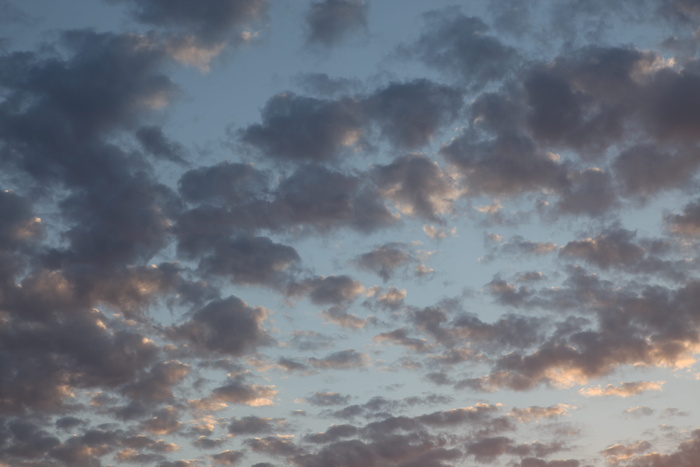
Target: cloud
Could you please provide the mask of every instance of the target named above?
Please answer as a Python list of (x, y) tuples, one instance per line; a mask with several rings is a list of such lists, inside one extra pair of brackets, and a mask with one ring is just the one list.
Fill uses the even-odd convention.
[(355, 300), (364, 290), (362, 284), (348, 276), (344, 275), (339, 276), (331, 275), (332, 276), (318, 277), (307, 279), (298, 283), (291, 284), (289, 290), (289, 294), (293, 296), (301, 294), (306, 294), (313, 303), (319, 305), (340, 305), (347, 304)]
[(300, 258), (295, 249), (289, 246), (276, 243), (266, 237), (240, 236), (213, 246), (211, 254), (203, 257), (200, 261), (199, 267), (205, 274), (228, 277), (232, 282), (247, 284), (273, 285), (282, 281), (285, 277), (285, 272), (300, 262)]
[(700, 232), (700, 203), (696, 202), (690, 202), (684, 208), (682, 214), (675, 214), (669, 215), (664, 219), (672, 232), (676, 234), (691, 237), (697, 236)]
[(309, 358), (309, 364), (316, 368), (323, 369), (345, 369), (362, 368), (368, 366), (368, 356), (351, 349), (348, 349), (332, 353), (320, 359), (313, 357)]
[(627, 461), (652, 448), (652, 445), (647, 441), (640, 441), (629, 445), (616, 444), (608, 447), (602, 451), (602, 455), (612, 464), (616, 464)]
[(492, 81), (500, 80), (506, 76), (517, 58), (516, 50), (503, 44), (496, 38), (487, 34), (488, 26), (479, 18), (466, 16), (460, 12), (458, 8), (453, 7), (442, 10), (432, 11), (424, 14), (425, 28), (423, 33), (413, 44), (402, 51), (406, 56), (418, 58), (429, 66), (439, 68), (455, 75), (467, 84), (480, 87)]
[(546, 407), (533, 406), (522, 409), (516, 408), (512, 408), (511, 415), (521, 422), (529, 422), (544, 419), (555, 418), (567, 414), (571, 410), (575, 410), (576, 407), (566, 404), (558, 404)]
[(218, 465), (237, 465), (244, 456), (242, 452), (228, 450), (212, 455), (211, 458), (214, 463)]
[(237, 376), (227, 381), (227, 383), (214, 389), (209, 397), (195, 402), (195, 405), (205, 406), (208, 402), (222, 402), (228, 404), (240, 404), (255, 407), (268, 406), (273, 404), (272, 398), (279, 392), (273, 387), (275, 386), (248, 384), (244, 378)]
[(623, 414), (627, 417), (630, 418), (639, 418), (653, 415), (654, 411), (652, 408), (644, 406), (638, 406), (623, 410)]
[(583, 388), (579, 391), (582, 395), (589, 396), (610, 396), (629, 397), (648, 391), (660, 391), (664, 385), (664, 381), (649, 381), (647, 382), (627, 382), (617, 386), (610, 384), (602, 388), (600, 386), (587, 388)]
[(266, 11), (267, 5), (266, 0), (230, 0), (220, 1), (206, 0), (194, 4), (185, 0), (168, 1), (164, 0), (147, 1), (141, 0), (112, 0), (126, 2), (132, 5), (131, 15), (140, 22), (185, 34), (194, 34), (197, 38), (209, 43), (231, 38), (239, 29), (262, 18)]
[(277, 201), (273, 204), (274, 222), (280, 223), (282, 227), (299, 225), (322, 231), (342, 227), (349, 227), (366, 232), (388, 227), (396, 223), (397, 218), (389, 212), (376, 188), (363, 182), (360, 177), (314, 165), (309, 165), (299, 169), (280, 183), (276, 191)]
[(251, 125), (239, 131), (238, 135), (242, 142), (253, 148), (262, 155), (273, 159), (296, 162), (321, 162), (335, 160), (343, 153), (350, 151), (355, 147), (362, 144), (361, 140), (363, 121), (361, 105), (356, 99), (344, 98), (337, 100), (327, 100), (301, 96), (290, 93), (281, 93), (270, 99), (262, 110), (262, 123)]
[(228, 428), (229, 433), (236, 436), (245, 435), (253, 435), (269, 433), (277, 431), (284, 427), (284, 420), (253, 416), (248, 416), (241, 418), (235, 418), (229, 423)]
[(351, 425), (343, 424), (345, 425), (334, 425), (328, 428), (325, 432), (312, 434), (305, 436), (305, 441), (317, 444), (322, 444), (331, 442), (335, 442), (343, 438), (351, 437), (357, 434), (358, 430), (357, 428)]
[(584, 240), (570, 242), (563, 246), (558, 254), (562, 257), (569, 257), (580, 258), (601, 268), (620, 267), (624, 268), (632, 266), (640, 262), (645, 255), (644, 249), (632, 242), (636, 233), (622, 229), (608, 231), (593, 238), (588, 238)]
[(348, 403), (352, 396), (347, 395), (342, 395), (338, 393), (334, 392), (316, 392), (305, 399), (305, 401), (315, 406), (324, 406), (343, 405)]
[(459, 117), (463, 107), (463, 93), (457, 88), (443, 85), (424, 79), (405, 82), (393, 82), (383, 88), (377, 90), (365, 100), (366, 112), (378, 127), (382, 135), (398, 147), (410, 150), (419, 148), (429, 144), (433, 137), (441, 128), (452, 123)]
[(136, 138), (142, 146), (145, 151), (157, 157), (176, 162), (183, 163), (184, 161), (183, 156), (184, 148), (178, 143), (169, 139), (163, 132), (162, 128), (155, 126), (143, 126), (135, 134)]
[(268, 311), (260, 307), (251, 307), (237, 297), (232, 296), (226, 299), (222, 299), (211, 302), (196, 312), (190, 320), (180, 325), (174, 326), (169, 329), (170, 336), (175, 339), (188, 341), (201, 351), (209, 351), (231, 355), (240, 355), (253, 350), (258, 346), (270, 343), (271, 339), (261, 326), (267, 315)]
[(350, 34), (356, 31), (366, 29), (367, 25), (367, 12), (368, 8), (364, 1), (360, 0), (324, 0), (311, 3), (305, 19), (307, 31), (307, 45), (321, 45), (328, 48), (339, 43)]
[(374, 272), (380, 276), (385, 282), (389, 280), (397, 269), (404, 268), (410, 263), (414, 263), (418, 260), (410, 249), (408, 245), (399, 243), (388, 243), (380, 246), (371, 251), (358, 256), (355, 261), (360, 268)]
[(530, 138), (518, 135), (505, 134), (498, 138), (480, 142), (467, 132), (441, 148), (440, 152), (463, 176), (463, 184), (473, 196), (488, 195), (499, 197), (517, 196), (525, 193), (546, 190), (561, 190), (568, 184), (566, 170), (563, 164), (546, 153), (541, 153)]
[(408, 330), (401, 328), (393, 331), (378, 334), (374, 337), (374, 341), (379, 343), (386, 342), (390, 342), (398, 344), (417, 352), (421, 352), (426, 351), (429, 347), (427, 343), (424, 339), (413, 338), (408, 336)]
[(437, 164), (423, 155), (413, 154), (398, 158), (388, 165), (375, 167), (375, 172), (379, 189), (384, 196), (391, 200), (402, 213), (419, 217), (432, 221), (440, 221), (440, 215), (450, 213), (453, 202), (458, 196), (458, 191), (448, 173), (440, 169)]

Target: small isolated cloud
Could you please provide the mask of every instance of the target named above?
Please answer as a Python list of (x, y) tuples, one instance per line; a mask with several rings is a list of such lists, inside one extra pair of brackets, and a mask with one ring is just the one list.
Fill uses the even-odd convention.
[(324, 369), (345, 369), (362, 368), (368, 365), (369, 360), (368, 356), (351, 349), (349, 349), (332, 353), (320, 359), (315, 357), (309, 358), (309, 364), (315, 368)]
[(346, 305), (352, 302), (365, 291), (364, 286), (359, 282), (346, 275), (321, 276), (295, 283), (289, 285), (288, 292), (290, 296), (307, 295), (311, 302), (317, 305), (332, 305), (337, 306)]
[(367, 25), (367, 6), (363, 0), (324, 0), (312, 2), (306, 16), (307, 40), (308, 45), (319, 45), (328, 47), (338, 44), (350, 34), (365, 29)]
[(652, 408), (644, 406), (638, 406), (636, 407), (632, 407), (624, 410), (623, 413), (627, 418), (638, 418), (645, 417), (653, 415), (655, 411)]
[(425, 27), (423, 33), (411, 46), (403, 48), (401, 52), (407, 56), (417, 58), (429, 66), (448, 72), (463, 82), (478, 88), (487, 84), (505, 78), (517, 60), (515, 49), (503, 44), (493, 35), (489, 34), (487, 25), (479, 18), (464, 15), (458, 8), (452, 7), (442, 10), (432, 11), (424, 14)]
[(604, 387), (599, 386), (586, 388), (582, 388), (579, 393), (585, 396), (591, 397), (610, 396), (629, 397), (649, 391), (660, 391), (663, 387), (665, 383), (664, 381), (644, 381), (640, 382), (626, 382), (617, 386), (609, 384)]
[(180, 325), (171, 327), (168, 332), (171, 337), (176, 340), (183, 340), (192, 344), (195, 350), (216, 352), (231, 355), (240, 355), (253, 350), (258, 346), (271, 343), (271, 338), (261, 326), (269, 312), (261, 307), (252, 307), (236, 297), (231, 297), (211, 302), (196, 312), (190, 320)]
[(414, 251), (409, 245), (402, 243), (389, 243), (379, 246), (373, 250), (362, 254), (355, 258), (355, 262), (359, 268), (374, 272), (382, 278), (385, 282), (392, 278), (397, 270), (406, 270), (408, 265), (416, 264), (419, 261)]

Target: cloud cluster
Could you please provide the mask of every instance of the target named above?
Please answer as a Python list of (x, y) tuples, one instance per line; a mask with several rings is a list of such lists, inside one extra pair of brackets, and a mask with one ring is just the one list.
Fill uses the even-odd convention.
[[(384, 63), (369, 72), (351, 60), (340, 67), (349, 37), (360, 32), (373, 45), (393, 35), (371, 30), (373, 14), (393, 9), (358, 0), (324, 0), (282, 7), (262, 0), (110, 0), (101, 8), (120, 8), (136, 22), (126, 31), (66, 30), (53, 33), (56, 42), (25, 51), (0, 41), (0, 459), (11, 466), (86, 466), (144, 464), (162, 467), (212, 465), (380, 467), (445, 467), (476, 464), (521, 467), (587, 467), (598, 460), (625, 467), (695, 467), (700, 456), (700, 431), (687, 431), (675, 449), (666, 452), (640, 432), (588, 453), (575, 407), (650, 393), (662, 399), (677, 389), (663, 379), (677, 370), (694, 371), (700, 347), (700, 283), (697, 266), (700, 202), (697, 197), (700, 79), (695, 28), (700, 11), (691, 0), (625, 2), (490, 3), (479, 18), (469, 6), (423, 12), (397, 42), (385, 41), (386, 60), (401, 72), (387, 72)], [(209, 149), (193, 150), (174, 103), (195, 79), (182, 70), (182, 63), (207, 71), (228, 46), (255, 42), (233, 67), (283, 60), (265, 48), (292, 33), (279, 20), (297, 21), (297, 46), (325, 54), (299, 55), (299, 71), (313, 58), (319, 71), (274, 81), (274, 85), (255, 83), (265, 94), (257, 116), (242, 114)], [(620, 423), (697, 415), (650, 399), (614, 410)], [(606, 34), (634, 16), (651, 31), (646, 42), (612, 43)], [(525, 392), (544, 388), (561, 398), (544, 406), (513, 403)], [(245, 109), (246, 82), (212, 87), (222, 102), (230, 92)], [(26, 20), (13, 0), (0, 3), (8, 30)], [(331, 77), (324, 63), (333, 63), (345, 76)]]

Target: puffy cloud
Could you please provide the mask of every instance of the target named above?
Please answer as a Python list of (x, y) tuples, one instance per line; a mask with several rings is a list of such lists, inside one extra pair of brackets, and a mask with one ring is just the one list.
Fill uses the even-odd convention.
[(463, 97), (459, 89), (443, 85), (424, 79), (402, 83), (394, 82), (376, 91), (367, 98), (365, 102), (367, 112), (374, 122), (379, 128), (382, 135), (399, 147), (410, 149), (419, 148), (429, 143), (436, 132), (446, 125), (450, 124), (456, 120), (463, 108)]
[(213, 462), (218, 465), (237, 465), (244, 456), (243, 452), (227, 450), (211, 456)]
[(546, 153), (540, 152), (531, 139), (519, 135), (505, 134), (498, 138), (480, 142), (467, 132), (441, 148), (440, 152), (463, 176), (462, 182), (467, 192), (475, 196), (484, 194), (499, 197), (515, 196), (530, 192), (537, 192), (545, 190), (562, 190), (568, 183), (566, 169), (563, 164)]
[(692, 237), (697, 236), (700, 232), (700, 203), (696, 202), (690, 202), (684, 208), (682, 214), (676, 214), (668, 215), (665, 220), (672, 232), (681, 235)]
[(566, 404), (558, 404), (546, 407), (534, 406), (528, 407), (523, 409), (515, 408), (512, 409), (511, 414), (516, 419), (521, 422), (528, 422), (536, 420), (553, 418), (565, 415), (571, 410), (577, 409), (576, 407)]
[(237, 436), (240, 435), (261, 434), (279, 431), (284, 424), (284, 420), (253, 416), (248, 416), (240, 419), (235, 418), (229, 423), (228, 428), (229, 433)]
[(33, 207), (30, 201), (22, 197), (11, 191), (8, 190), (0, 192), (0, 216), (3, 220), (3, 224), (0, 228), (0, 250), (5, 251), (10, 251), (23, 246), (27, 246), (39, 239), (43, 229), (42, 228), (41, 219), (35, 216), (33, 212)]
[(148, 372), (138, 379), (124, 388), (124, 393), (135, 400), (170, 401), (173, 397), (172, 388), (183, 380), (188, 374), (190, 369), (188, 365), (178, 361), (168, 361), (164, 362), (160, 362), (152, 367)]
[(205, 406), (211, 401), (218, 402), (247, 405), (253, 407), (267, 406), (273, 404), (272, 398), (279, 392), (272, 386), (257, 385), (247, 383), (243, 377), (236, 377), (231, 379), (225, 384), (214, 389), (209, 397), (198, 401), (194, 401), (194, 405)]
[(637, 455), (645, 452), (652, 448), (652, 445), (647, 441), (641, 441), (628, 445), (617, 444), (609, 446), (600, 453), (612, 464), (617, 464), (628, 460), (637, 456)]
[(654, 411), (652, 408), (644, 406), (639, 406), (635, 407), (632, 407), (623, 411), (624, 414), (629, 418), (639, 418), (653, 415)]
[(295, 225), (308, 226), (321, 231), (348, 226), (364, 232), (390, 226), (396, 223), (396, 217), (389, 212), (376, 188), (363, 182), (361, 178), (315, 165), (309, 165), (300, 168), (289, 177), (280, 182), (275, 194), (277, 200), (274, 204), (275, 222), (281, 223), (282, 227)]
[(348, 349), (332, 353), (320, 359), (315, 357), (309, 358), (309, 364), (316, 368), (325, 369), (345, 369), (362, 368), (368, 365), (368, 356), (351, 349)]
[(632, 242), (636, 233), (622, 229), (614, 229), (592, 238), (588, 238), (584, 240), (569, 242), (560, 249), (559, 256), (580, 258), (601, 268), (619, 267), (624, 268), (633, 266), (641, 261), (645, 254), (644, 248)]
[(309, 298), (314, 304), (321, 305), (340, 305), (349, 303), (355, 300), (364, 290), (362, 284), (348, 276), (344, 275), (339, 276), (331, 275), (332, 276), (319, 277), (308, 279), (298, 283), (292, 283), (289, 288), (290, 295), (294, 296), (302, 294), (308, 294)]
[(307, 41), (308, 45), (321, 45), (327, 47), (336, 45), (352, 32), (366, 28), (367, 24), (367, 6), (363, 0), (324, 0), (311, 3), (306, 15)]
[(455, 7), (442, 10), (432, 11), (424, 14), (425, 30), (413, 44), (401, 51), (406, 55), (416, 57), (429, 66), (439, 68), (454, 74), (466, 83), (479, 88), (492, 81), (503, 79), (511, 69), (517, 57), (514, 49), (501, 43), (496, 37), (487, 34), (489, 28), (480, 18), (465, 16)]
[(357, 434), (358, 430), (357, 428), (351, 425), (344, 424), (342, 425), (334, 425), (328, 428), (325, 432), (312, 434), (305, 436), (305, 441), (318, 444), (333, 442), (335, 442), (343, 438), (351, 437)]
[(400, 328), (392, 331), (378, 334), (374, 337), (374, 341), (379, 343), (386, 342), (390, 342), (398, 344), (418, 352), (426, 351), (429, 347), (426, 341), (423, 339), (409, 337), (407, 329)]
[(295, 249), (289, 246), (277, 243), (266, 237), (260, 237), (241, 236), (212, 246), (211, 254), (203, 257), (200, 262), (199, 268), (207, 274), (229, 277), (232, 282), (247, 284), (273, 285), (278, 284), (285, 278), (284, 272), (300, 262), (300, 258)]
[(261, 326), (268, 313), (265, 309), (258, 307), (251, 307), (237, 297), (231, 297), (211, 302), (196, 312), (190, 320), (180, 325), (171, 327), (169, 333), (172, 338), (188, 341), (194, 345), (196, 349), (232, 355), (240, 355), (253, 350), (258, 346), (270, 343), (270, 337)]
[(179, 143), (172, 141), (165, 135), (160, 127), (154, 126), (143, 126), (135, 134), (136, 138), (142, 146), (145, 151), (157, 157), (177, 162), (184, 163), (183, 155), (184, 149)]
[(629, 397), (648, 391), (660, 391), (664, 385), (664, 381), (643, 381), (641, 382), (629, 382), (623, 383), (617, 386), (610, 384), (602, 388), (600, 386), (587, 388), (582, 388), (579, 392), (586, 396), (612, 396)]
[(363, 120), (361, 105), (357, 100), (349, 98), (337, 100), (326, 100), (300, 96), (289, 93), (282, 93), (275, 96), (268, 101), (262, 111), (262, 123), (249, 126), (239, 132), (240, 139), (263, 155), (274, 159), (298, 162), (318, 162), (334, 160), (342, 153), (349, 151), (361, 143)]
[(454, 201), (459, 193), (448, 173), (440, 169), (437, 164), (423, 155), (413, 154), (398, 158), (388, 165), (375, 167), (375, 172), (378, 186), (382, 194), (393, 202), (402, 213), (417, 216), (433, 221), (439, 221), (439, 216), (450, 212)]
[(371, 251), (363, 254), (356, 258), (356, 263), (360, 268), (372, 271), (379, 275), (385, 282), (389, 280), (397, 269), (405, 266), (416, 261), (416, 257), (407, 245), (399, 243), (391, 243), (382, 245)]

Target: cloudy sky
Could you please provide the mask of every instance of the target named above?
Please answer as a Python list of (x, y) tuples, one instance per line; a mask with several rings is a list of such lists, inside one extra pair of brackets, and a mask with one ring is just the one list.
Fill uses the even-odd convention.
[(313, 467), (697, 467), (700, 463), (700, 265), (697, 260), (700, 232), (700, 2), (693, 0), (511, 0), (462, 2), (431, 0), (0, 0), (0, 466)]

